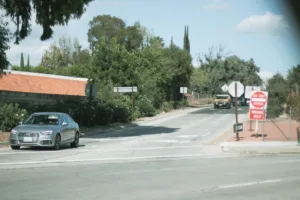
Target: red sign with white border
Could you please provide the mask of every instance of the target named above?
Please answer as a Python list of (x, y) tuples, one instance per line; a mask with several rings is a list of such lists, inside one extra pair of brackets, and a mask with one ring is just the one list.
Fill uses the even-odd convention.
[(266, 118), (266, 114), (265, 110), (261, 109), (251, 109), (249, 110), (250, 120), (265, 120)]
[(268, 99), (268, 94), (267, 92), (259, 91), (253, 91), (251, 95), (250, 102), (250, 108), (261, 109), (266, 109), (266, 107)]
[(265, 120), (266, 118), (266, 114), (268, 98), (268, 92), (262, 91), (252, 91), (251, 96), (250, 103), (250, 107), (249, 114), (250, 120)]

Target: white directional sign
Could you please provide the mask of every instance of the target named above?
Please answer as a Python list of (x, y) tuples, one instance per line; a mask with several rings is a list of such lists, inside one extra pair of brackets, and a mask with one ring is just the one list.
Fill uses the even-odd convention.
[(226, 84), (224, 84), (221, 88), (223, 92), (227, 92), (228, 90), (228, 85)]
[(235, 83), (237, 83), (237, 97), (239, 97), (243, 95), (244, 93), (244, 86), (241, 82), (237, 81), (233, 81), (229, 86), (228, 91), (231, 96), (235, 97)]
[(246, 99), (250, 99), (251, 97), (252, 91), (261, 91), (261, 88), (257, 86), (246, 86), (245, 89), (245, 97)]
[(180, 93), (182, 93), (186, 94), (187, 92), (187, 87), (180, 87)]
[(114, 92), (125, 93), (137, 92), (137, 87), (114, 87)]

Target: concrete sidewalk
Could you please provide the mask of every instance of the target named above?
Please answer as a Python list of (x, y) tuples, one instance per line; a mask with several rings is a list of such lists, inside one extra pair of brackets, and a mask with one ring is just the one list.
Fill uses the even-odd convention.
[(224, 152), (247, 153), (300, 153), (300, 146), (298, 146), (297, 137), (297, 127), (299, 127), (299, 123), (295, 121), (290, 121), (287, 119), (274, 119), (272, 120), (268, 120), (264, 122), (259, 122), (259, 129), (257, 134), (255, 130), (253, 130), (255, 127), (255, 122), (253, 122), (252, 127), (253, 129), (251, 130), (249, 120), (244, 125), (244, 131), (239, 133), (239, 141), (236, 140), (236, 134), (232, 134), (227, 140), (221, 143), (221, 147)]

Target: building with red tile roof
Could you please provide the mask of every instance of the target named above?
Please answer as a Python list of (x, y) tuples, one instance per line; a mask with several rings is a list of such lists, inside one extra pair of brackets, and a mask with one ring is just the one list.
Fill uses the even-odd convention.
[(85, 90), (88, 82), (88, 78), (80, 78), (54, 75), (38, 73), (24, 72), (8, 70), (4, 70), (5, 74), (0, 78), (0, 102), (12, 102), (16, 100), (18, 102), (22, 102), (35, 101), (47, 103), (70, 98), (85, 98), (86, 96)]

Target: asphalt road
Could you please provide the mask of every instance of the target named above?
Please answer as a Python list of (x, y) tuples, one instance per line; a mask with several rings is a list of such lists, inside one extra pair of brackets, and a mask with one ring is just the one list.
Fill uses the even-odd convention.
[[(23, 199), (126, 199), (249, 199), (299, 199), (300, 195), (297, 190), (300, 186), (300, 158), (296, 155), (288, 155), (254, 156), (222, 153), (219, 145), (211, 145), (210, 141), (225, 131), (230, 130), (235, 119), (233, 109), (215, 110), (211, 108), (191, 110), (175, 115), (139, 123), (138, 127), (127, 127), (122, 130), (96, 136), (92, 138), (84, 138), (80, 141), (81, 146), (76, 149), (66, 147), (59, 151), (53, 151), (46, 149), (30, 149), (26, 148), (16, 151), (5, 149), (0, 149), (0, 189), (1, 199), (7, 200), (14, 199), (18, 200)], [(239, 111), (241, 120), (246, 117), (247, 108), (241, 108)]]

